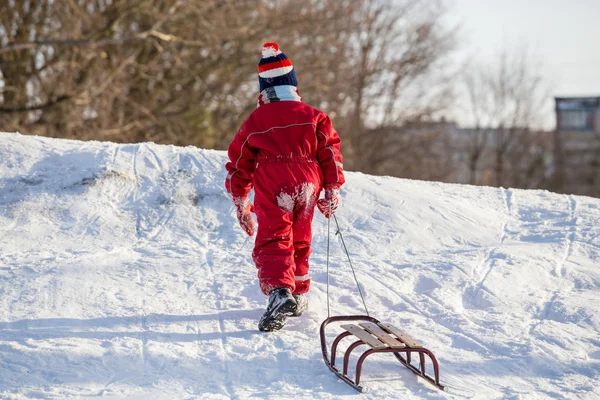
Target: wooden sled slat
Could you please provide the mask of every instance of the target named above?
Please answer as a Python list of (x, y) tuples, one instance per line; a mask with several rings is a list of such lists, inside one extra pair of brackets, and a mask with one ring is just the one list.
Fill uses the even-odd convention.
[(377, 324), (383, 328), (387, 331), (393, 334), (397, 337), (409, 347), (412, 348), (421, 348), (422, 346), (420, 343), (404, 332), (389, 323), (381, 323), (381, 322)]
[[(336, 376), (359, 392), (363, 392), (364, 388), (360, 383), (363, 364), (370, 355), (378, 353), (390, 353), (404, 366), (413, 373), (441, 390), (446, 390), (440, 382), (439, 364), (434, 354), (410, 336), (394, 326), (380, 321), (368, 315), (349, 315), (347, 316), (331, 316), (322, 322), (320, 330), (321, 348), (323, 359), (328, 367)], [(329, 353), (327, 347), (326, 327), (331, 323), (338, 323), (343, 322), (348, 324), (338, 326), (345, 330), (336, 336), (331, 345), (331, 352)], [(348, 345), (343, 353), (343, 368), (336, 367), (335, 363), (338, 347), (344, 338), (355, 336), (355, 340)], [(354, 377), (350, 376), (351, 352), (365, 344), (369, 346), (357, 359)], [(433, 375), (427, 374), (426, 364), (430, 364)], [(410, 361), (417, 357), (419, 364), (415, 365)]]
[(352, 334), (357, 337), (372, 348), (375, 349), (383, 349), (388, 347), (388, 346), (369, 333), (358, 326), (353, 324), (347, 324), (339, 326)]
[(379, 340), (391, 348), (402, 348), (406, 347), (406, 344), (401, 342), (389, 334), (376, 324), (371, 322), (362, 322), (358, 324), (365, 329), (373, 335)]

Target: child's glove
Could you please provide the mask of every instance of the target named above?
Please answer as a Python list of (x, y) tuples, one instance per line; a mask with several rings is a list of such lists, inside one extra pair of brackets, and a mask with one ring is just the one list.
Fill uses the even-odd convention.
[(256, 223), (253, 218), (251, 214), (255, 210), (252, 204), (248, 198), (244, 197), (245, 198), (234, 198), (233, 202), (237, 209), (237, 217), (240, 225), (249, 236), (253, 236), (256, 229)]
[(317, 207), (322, 214), (327, 218), (329, 218), (335, 213), (341, 202), (340, 193), (339, 188), (331, 186), (329, 187), (325, 187), (324, 194), (324, 198), (317, 201)]

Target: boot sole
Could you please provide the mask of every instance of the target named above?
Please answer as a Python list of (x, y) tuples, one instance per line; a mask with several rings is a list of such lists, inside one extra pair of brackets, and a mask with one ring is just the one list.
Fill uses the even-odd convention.
[(299, 310), (297, 310), (290, 315), (292, 317), (298, 317), (302, 315), (307, 309), (306, 307), (305, 309)]
[(279, 330), (284, 326), (286, 321), (288, 317), (293, 315), (296, 308), (296, 304), (292, 301), (288, 301), (280, 307), (277, 311), (266, 317), (261, 318), (260, 322), (258, 327), (260, 331), (267, 332), (275, 331)]

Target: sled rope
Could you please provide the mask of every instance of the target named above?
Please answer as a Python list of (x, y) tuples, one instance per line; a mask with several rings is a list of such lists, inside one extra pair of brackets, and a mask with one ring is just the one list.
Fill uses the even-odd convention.
[[(354, 279), (360, 296), (367, 316), (369, 316), (369, 312), (357, 277), (347, 248), (335, 214), (333, 216), (337, 228), (336, 235), (340, 236), (342, 245), (347, 257)], [(327, 250), (326, 268), (327, 270), (327, 296), (328, 318), (330, 317), (330, 313), (329, 284), (329, 253), (330, 231), (330, 224), (331, 216), (328, 220), (328, 227)]]
[(327, 233), (327, 246), (326, 265), (327, 287), (326, 291), (327, 301), (327, 306), (328, 318), (330, 318), (330, 308), (329, 287), (329, 256), (330, 250), (329, 252), (330, 246), (330, 224), (331, 218), (328, 218)]

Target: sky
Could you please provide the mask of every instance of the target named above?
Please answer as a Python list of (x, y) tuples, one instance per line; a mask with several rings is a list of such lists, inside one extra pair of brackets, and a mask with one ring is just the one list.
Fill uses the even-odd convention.
[(532, 57), (543, 66), (542, 72), (547, 82), (552, 96), (600, 96), (600, 0), (576, 0), (572, 1), (560, 0), (448, 0), (448, 17), (451, 23), (460, 24), (459, 45), (462, 54), (493, 57), (503, 50), (525, 46), (529, 49)]

